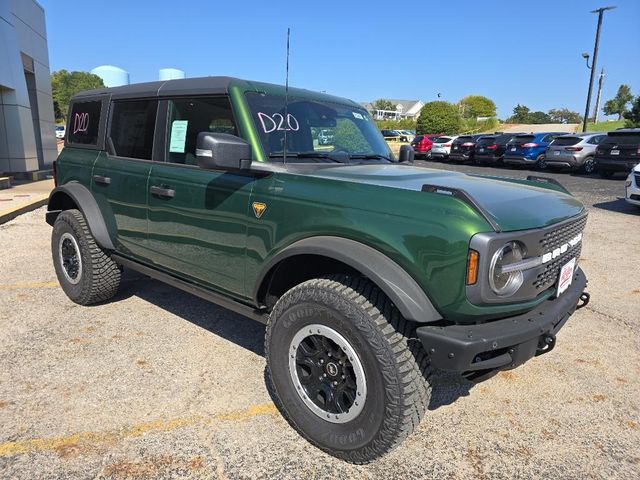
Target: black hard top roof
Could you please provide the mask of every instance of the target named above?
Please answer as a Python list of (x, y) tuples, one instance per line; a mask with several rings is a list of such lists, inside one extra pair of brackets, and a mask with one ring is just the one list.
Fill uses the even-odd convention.
[(87, 97), (92, 97), (104, 95), (110, 95), (114, 98), (150, 97), (179, 95), (187, 93), (192, 94), (223, 94), (227, 92), (230, 84), (233, 80), (238, 80), (231, 77), (219, 76), (214, 77), (204, 77), (159, 81), (133, 84), (116, 87), (89, 90), (78, 93), (72, 98), (75, 100)]
[[(113, 99), (120, 99), (154, 97), (166, 97), (188, 95), (219, 95), (228, 93), (231, 84), (243, 86), (246, 90), (257, 91), (273, 91), (284, 94), (284, 86), (262, 82), (246, 80), (225, 76), (210, 76), (193, 78), (179, 79), (133, 84), (117, 87), (97, 89), (80, 92), (73, 97), (71, 101), (80, 101), (103, 96), (109, 96)], [(299, 88), (289, 87), (289, 93), (290, 97), (303, 97), (351, 105), (355, 107), (362, 108), (359, 104), (347, 99), (327, 94)]]

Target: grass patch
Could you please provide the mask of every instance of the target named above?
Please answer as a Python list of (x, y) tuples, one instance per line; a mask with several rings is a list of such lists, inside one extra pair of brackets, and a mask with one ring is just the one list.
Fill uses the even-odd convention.
[(625, 120), (621, 120), (619, 121), (609, 121), (594, 123), (590, 121), (587, 125), (587, 131), (598, 131), (607, 132), (615, 130), (619, 128), (624, 128), (625, 124)]

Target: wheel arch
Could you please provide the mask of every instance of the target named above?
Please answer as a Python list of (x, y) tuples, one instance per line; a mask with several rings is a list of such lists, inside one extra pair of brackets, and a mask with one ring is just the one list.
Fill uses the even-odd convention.
[(53, 226), (57, 217), (62, 211), (72, 209), (77, 209), (81, 211), (87, 222), (88, 226), (98, 245), (105, 249), (114, 250), (114, 246), (109, 234), (100, 209), (95, 199), (89, 190), (84, 186), (77, 182), (73, 181), (57, 187), (51, 193), (48, 202), (46, 220), (49, 225)]
[[(253, 294), (256, 305), (264, 305), (270, 291), (274, 288), (290, 287), (314, 277), (318, 273), (339, 273), (334, 271), (320, 271), (317, 266), (319, 260), (323, 265), (325, 270), (343, 266), (348, 271), (340, 273), (353, 273), (366, 276), (385, 293), (407, 320), (423, 323), (441, 320), (441, 316), (417, 282), (399, 265), (384, 254), (373, 248), (356, 241), (340, 237), (319, 236), (300, 240), (285, 248), (268, 261), (258, 278)], [(293, 278), (289, 275), (295, 271)]]

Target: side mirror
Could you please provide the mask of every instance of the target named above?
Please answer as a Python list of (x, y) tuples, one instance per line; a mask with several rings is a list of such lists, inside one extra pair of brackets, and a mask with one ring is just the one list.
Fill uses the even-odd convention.
[(236, 136), (223, 133), (202, 132), (198, 134), (196, 148), (196, 155), (198, 162), (198, 166), (203, 169), (245, 170), (250, 168), (252, 160), (252, 152), (250, 144), (244, 140)]
[(399, 162), (402, 163), (406, 163), (413, 162), (414, 160), (415, 153), (412, 147), (408, 145), (403, 145), (400, 147), (399, 158)]

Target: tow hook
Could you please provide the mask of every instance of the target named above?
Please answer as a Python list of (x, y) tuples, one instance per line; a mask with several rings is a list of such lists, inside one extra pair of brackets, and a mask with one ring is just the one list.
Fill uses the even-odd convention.
[(576, 307), (576, 310), (580, 309), (588, 305), (590, 300), (590, 294), (586, 292), (584, 292), (580, 295), (579, 299), (579, 302)]
[(555, 347), (556, 343), (556, 337), (553, 333), (548, 333), (539, 338), (538, 347), (536, 354), (536, 356), (546, 353), (550, 352)]

